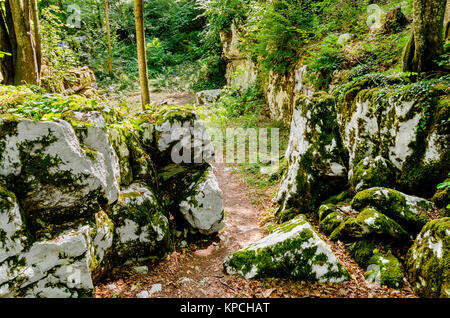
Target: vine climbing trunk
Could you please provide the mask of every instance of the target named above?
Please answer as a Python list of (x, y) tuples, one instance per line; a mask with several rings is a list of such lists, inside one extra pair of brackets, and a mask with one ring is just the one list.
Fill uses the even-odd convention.
[(109, 9), (109, 5), (108, 0), (104, 0), (105, 14), (105, 24), (107, 35), (108, 55), (108, 70), (110, 77), (113, 73), (112, 60), (112, 55), (111, 36), (110, 28)]
[(145, 110), (145, 106), (150, 103), (150, 98), (148, 80), (147, 60), (146, 53), (145, 35), (144, 31), (143, 12), (143, 0), (135, 0), (134, 3), (135, 5), (134, 10), (135, 14), (136, 32), (137, 46), (138, 60), (140, 79), (141, 93), (141, 97), (142, 109)]
[(437, 67), (434, 61), (442, 54), (444, 41), (444, 17), (448, 0), (414, 0), (413, 5), (413, 28), (411, 36), (405, 48), (403, 55), (403, 71), (421, 73), (436, 70)]

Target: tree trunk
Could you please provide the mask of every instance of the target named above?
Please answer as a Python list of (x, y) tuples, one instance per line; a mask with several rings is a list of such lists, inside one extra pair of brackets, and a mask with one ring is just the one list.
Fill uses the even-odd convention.
[(16, 55), (14, 59), (14, 64), (15, 74), (14, 85), (29, 84), (40, 85), (40, 73), (39, 60), (40, 58), (37, 53), (36, 45), (31, 26), (31, 14), (32, 16), (30, 0), (9, 0), (15, 33), (15, 39), (17, 44), (16, 49)]
[(42, 50), (40, 36), (40, 24), (39, 19), (38, 12), (37, 0), (31, 0), (31, 13), (33, 25), (33, 32), (36, 50), (36, 56), (38, 69), (38, 73), (40, 74), (42, 66)]
[(437, 66), (434, 62), (443, 52), (443, 38), (444, 16), (446, 8), (447, 0), (414, 0), (413, 29), (410, 39), (404, 51), (403, 58), (403, 71), (414, 72), (421, 73), (436, 70)]
[(14, 80), (13, 53), (7, 26), (6, 17), (6, 13), (0, 5), (0, 83), (2, 84), (9, 85), (13, 84)]
[(142, 109), (145, 110), (145, 106), (150, 103), (150, 99), (148, 81), (148, 75), (147, 64), (146, 49), (144, 28), (143, 15), (143, 0), (135, 0), (135, 16), (136, 30), (137, 48), (139, 69), (141, 90), (141, 97)]
[(110, 77), (113, 73), (112, 60), (112, 56), (111, 37), (110, 27), (109, 14), (109, 5), (108, 0), (104, 0), (105, 12), (105, 23), (107, 35), (108, 49), (108, 58), (109, 56), (108, 65), (108, 69)]

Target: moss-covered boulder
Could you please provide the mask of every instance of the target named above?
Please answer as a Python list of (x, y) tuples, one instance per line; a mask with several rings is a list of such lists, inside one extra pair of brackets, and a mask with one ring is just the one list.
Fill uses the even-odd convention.
[(319, 227), (322, 232), (328, 235), (329, 235), (338, 227), (344, 222), (345, 218), (342, 212), (340, 211), (336, 211), (329, 214), (323, 219), (320, 222), (320, 227)]
[(396, 222), (374, 208), (369, 207), (366, 208), (355, 217), (348, 218), (333, 231), (330, 236), (330, 240), (354, 241), (361, 239), (376, 237), (383, 240), (406, 240), (408, 236), (407, 232)]
[(347, 183), (347, 170), (344, 163), (342, 149), (340, 145), (340, 138), (337, 128), (335, 102), (333, 97), (324, 93), (317, 93), (310, 97), (302, 96), (298, 101), (294, 110), (288, 147), (286, 154), (289, 166), (287, 171), (283, 178), (278, 194), (277, 200), (279, 204), (278, 216), (284, 214), (283, 211), (292, 208), (298, 213), (311, 213), (329, 196), (341, 192)]
[(450, 218), (444, 218), (431, 221), (425, 225), (408, 252), (406, 263), (406, 272), (412, 288), (418, 296), (435, 298), (439, 297), (450, 298)]
[(299, 215), (294, 219), (279, 226), (269, 235), (245, 248), (227, 256), (224, 261), (225, 271), (229, 274), (238, 274), (243, 276), (248, 279), (265, 278), (283, 278), (313, 282), (341, 282), (347, 280), (350, 276), (348, 272), (332, 252), (330, 248), (318, 235), (311, 226), (303, 215)]
[(358, 163), (353, 170), (350, 179), (350, 183), (351, 187), (354, 192), (358, 192), (369, 188), (376, 187), (390, 187), (395, 185), (395, 176), (396, 178), (395, 170), (392, 164), (387, 160), (380, 156), (378, 156), (373, 159), (369, 157), (365, 158)]
[(432, 196), (436, 179), (444, 179), (450, 167), (450, 134), (448, 122), (449, 114), (448, 79), (423, 80), (413, 84), (407, 74), (387, 76), (376, 74), (368, 74), (346, 85), (343, 89), (337, 90), (338, 98), (338, 121), (344, 145), (349, 154), (349, 169), (352, 170), (360, 161), (369, 156), (373, 158), (379, 156), (389, 160), (398, 171), (396, 185), (402, 191), (426, 197)]
[[(114, 152), (107, 140), (106, 132), (101, 128), (92, 128), (90, 136), (95, 136), (99, 138), (98, 142), (87, 136), (86, 145), (81, 143), (71, 125), (67, 122), (62, 120), (46, 121), (34, 121), (26, 119), (19, 119), (11, 117), (0, 117), (0, 178), (6, 181), (10, 190), (15, 193), (30, 221), (36, 226), (41, 223), (62, 223), (91, 215), (100, 209), (99, 202), (106, 203), (112, 203), (116, 201), (118, 196), (118, 183), (116, 179), (118, 165), (114, 164)], [(100, 139), (106, 143), (99, 143)]]
[(211, 169), (206, 171), (203, 177), (189, 187), (190, 195), (180, 203), (179, 208), (181, 213), (190, 226), (203, 234), (210, 234), (215, 233), (222, 229), (224, 225), (223, 221), (224, 217), (223, 202), (223, 195), (215, 176)]
[(378, 247), (377, 243), (372, 240), (363, 239), (352, 243), (347, 244), (347, 246), (353, 259), (355, 260), (358, 265), (365, 269), (369, 265), (369, 261), (376, 252)]
[(392, 189), (378, 187), (374, 187), (360, 192), (356, 194), (351, 203), (352, 207), (357, 210), (361, 210), (369, 206), (374, 207), (384, 214), (398, 223), (410, 233), (415, 234), (419, 232), (429, 219), (427, 212), (431, 212), (436, 209), (433, 203), (424, 199), (417, 197), (408, 195)]
[(171, 251), (171, 241), (169, 231), (169, 222), (156, 196), (149, 188), (142, 184), (135, 183), (121, 190), (118, 202), (112, 208), (111, 218), (115, 227), (114, 248), (116, 264), (121, 264), (129, 261), (150, 258), (152, 257), (157, 258), (164, 257), (167, 253)]
[(381, 285), (385, 285), (389, 287), (399, 289), (403, 286), (404, 276), (401, 264), (397, 258), (391, 254), (385, 255), (379, 254), (381, 253), (377, 253), (371, 257), (368, 262), (369, 264), (365, 276), (367, 280), (371, 282), (375, 282)]
[(337, 212), (337, 209), (336, 204), (330, 203), (325, 203), (327, 204), (322, 204), (318, 209), (318, 213), (317, 211), (319, 221), (321, 221), (325, 219), (328, 215), (334, 212)]

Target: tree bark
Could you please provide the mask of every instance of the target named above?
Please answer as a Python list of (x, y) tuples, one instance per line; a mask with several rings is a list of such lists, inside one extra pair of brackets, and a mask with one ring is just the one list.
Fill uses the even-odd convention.
[(15, 38), (17, 43), (16, 50), (16, 55), (14, 59), (14, 64), (15, 74), (14, 83), (15, 85), (28, 84), (40, 85), (40, 74), (37, 51), (32, 29), (31, 28), (31, 9), (30, 0), (9, 0), (15, 33)]
[(3, 57), (0, 57), (0, 83), (2, 84), (9, 85), (13, 84), (14, 80), (13, 54), (6, 21), (6, 13), (0, 5), (0, 52), (6, 53), (8, 54), (3, 54)]
[(110, 77), (113, 73), (112, 58), (112, 53), (110, 28), (109, 11), (109, 5), (108, 0), (104, 0), (105, 12), (105, 25), (107, 34), (108, 50), (108, 58), (109, 56), (108, 65), (108, 69)]
[(143, 0), (134, 0), (135, 6), (135, 14), (136, 32), (137, 46), (138, 60), (140, 79), (141, 93), (141, 97), (142, 109), (145, 110), (145, 106), (150, 103), (150, 98), (148, 80), (147, 60), (146, 53), (146, 48), (144, 28), (143, 15)]
[(436, 70), (437, 66), (434, 62), (443, 52), (444, 36), (443, 32), (444, 24), (444, 16), (447, 4), (447, 0), (414, 0), (413, 5), (413, 30), (409, 41), (404, 51), (403, 58), (403, 71), (414, 72), (421, 73)]
[(33, 25), (33, 32), (36, 50), (36, 56), (38, 69), (38, 73), (40, 74), (42, 66), (42, 50), (40, 36), (40, 24), (39, 19), (38, 12), (37, 0), (30, 0), (31, 2), (31, 13)]

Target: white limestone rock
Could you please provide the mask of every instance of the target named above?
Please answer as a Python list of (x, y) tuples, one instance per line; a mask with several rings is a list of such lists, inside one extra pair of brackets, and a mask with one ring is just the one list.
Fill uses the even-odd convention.
[(196, 94), (196, 102), (199, 106), (200, 105), (210, 104), (218, 100), (222, 93), (222, 89), (214, 89), (210, 90), (207, 90), (201, 91)]
[(156, 258), (165, 256), (171, 249), (169, 230), (169, 223), (167, 217), (163, 214), (163, 210), (152, 190), (143, 184), (135, 183), (122, 190), (117, 204), (113, 206), (111, 218), (115, 226), (115, 237), (114, 241), (115, 263), (121, 264), (131, 260), (136, 260), (154, 257)]
[(340, 140), (336, 134), (337, 128), (335, 104), (334, 98), (330, 95), (317, 93), (311, 97), (304, 96), (299, 99), (293, 114), (289, 141), (285, 156), (288, 161), (288, 169), (282, 180), (277, 198), (279, 205), (278, 216), (281, 221), (287, 221), (283, 216), (284, 212), (292, 208), (301, 213), (307, 213), (313, 211), (322, 201), (326, 199), (325, 195), (331, 195), (342, 190), (347, 181), (347, 171), (338, 145)]
[[(72, 127), (67, 121), (57, 120), (50, 122), (39, 122), (23, 119), (15, 121), (0, 119), (0, 130), (6, 126), (11, 127), (0, 141), (4, 146), (0, 155), (0, 176), (12, 183), (11, 188), (18, 189), (17, 193), (27, 214), (33, 215), (33, 219), (40, 219), (46, 222), (52, 222), (61, 223), (94, 213), (99, 210), (99, 199), (103, 198), (106, 202), (112, 203), (117, 199), (118, 189), (115, 160), (109, 144), (101, 145), (97, 142), (89, 140), (90, 145), (99, 150), (89, 149), (80, 144)], [(99, 132), (96, 136), (106, 142), (106, 136)]]
[(221, 230), (224, 226), (223, 221), (224, 216), (223, 205), (223, 194), (219, 186), (215, 176), (211, 169), (207, 171), (206, 170), (204, 179), (197, 183), (193, 183), (190, 187), (191, 195), (179, 204), (180, 211), (188, 223), (195, 229), (199, 230), (199, 232), (206, 235), (215, 233)]
[(270, 278), (281, 278), (299, 280), (311, 282), (330, 282), (337, 283), (347, 280), (350, 276), (346, 269), (335, 256), (330, 248), (318, 235), (302, 214), (290, 221), (285, 223), (278, 227), (269, 235), (258, 241), (251, 244), (247, 247), (227, 256), (224, 261), (225, 271), (229, 274), (239, 274), (247, 279)]
[(76, 229), (69, 230), (51, 239), (36, 242), (26, 251), (15, 257), (10, 258), (0, 263), (0, 297), (64, 298), (73, 297), (92, 296), (94, 288), (93, 279), (101, 269), (101, 265), (106, 261), (104, 253), (112, 247), (112, 230), (97, 220), (97, 225), (83, 225)]
[(7, 259), (17, 255), (25, 249), (27, 244), (27, 238), (25, 235), (25, 225), (23, 224), (19, 206), (15, 196), (13, 193), (9, 192), (0, 184), (0, 264)]

